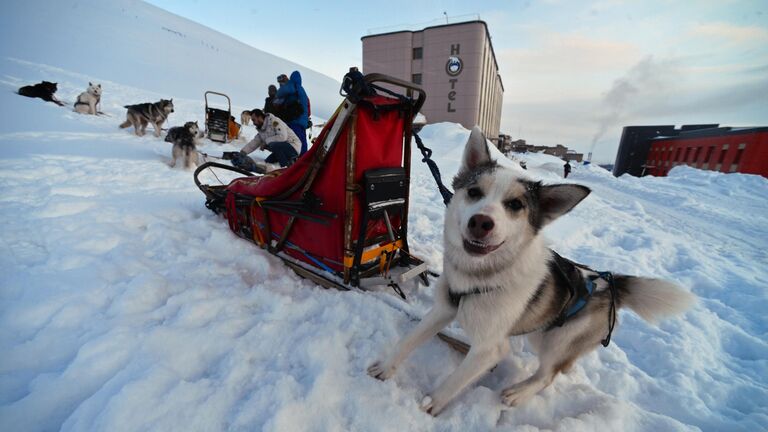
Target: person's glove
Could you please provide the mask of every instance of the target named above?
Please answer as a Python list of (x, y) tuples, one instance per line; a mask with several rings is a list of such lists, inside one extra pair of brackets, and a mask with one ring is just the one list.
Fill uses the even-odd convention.
[(237, 152), (231, 161), (233, 166), (249, 171), (258, 173), (259, 169), (255, 161), (243, 153), (241, 152)]
[(236, 157), (237, 157), (242, 153), (240, 152), (223, 152), (222, 157), (222, 159), (227, 160), (232, 160)]

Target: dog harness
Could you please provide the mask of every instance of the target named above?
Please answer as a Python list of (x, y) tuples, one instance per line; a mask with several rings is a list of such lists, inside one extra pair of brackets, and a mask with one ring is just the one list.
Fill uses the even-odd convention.
[[(558, 317), (546, 330), (563, 326), (567, 321), (585, 307), (589, 299), (595, 291), (597, 279), (604, 279), (607, 283), (610, 295), (608, 334), (601, 342), (604, 347), (608, 347), (616, 320), (616, 301), (617, 293), (612, 273), (596, 271), (586, 266), (578, 264), (562, 257), (556, 252), (552, 250), (555, 274), (569, 289), (570, 298), (565, 304)], [(596, 273), (584, 278), (579, 269), (580, 268)]]
[[(565, 323), (585, 307), (595, 291), (597, 279), (602, 279), (606, 281), (610, 292), (610, 300), (608, 334), (601, 342), (603, 346), (608, 347), (616, 320), (616, 303), (617, 293), (612, 273), (597, 271), (564, 258), (552, 250), (553, 258), (551, 265), (554, 275), (569, 289), (569, 298), (564, 304), (558, 317), (550, 324), (542, 328), (545, 332), (556, 327), (562, 327)], [(457, 309), (464, 296), (486, 294), (500, 288), (498, 287), (476, 287), (469, 291), (458, 293), (448, 290), (449, 302)], [(579, 268), (596, 273), (584, 278)]]
[[(78, 98), (74, 105), (90, 105), (86, 102), (84, 102), (80, 100), (80, 96), (78, 96)], [(100, 96), (96, 98), (96, 101), (95, 106), (99, 104), (100, 102)]]

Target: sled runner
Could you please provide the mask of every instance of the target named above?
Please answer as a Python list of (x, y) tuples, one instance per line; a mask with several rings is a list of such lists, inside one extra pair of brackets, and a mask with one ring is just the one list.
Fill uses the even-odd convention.
[[(427, 283), (427, 267), (421, 260), (410, 254), (407, 235), (411, 150), (412, 120), (427, 96), (421, 88), (411, 83), (379, 74), (369, 74), (364, 79), (367, 91), (363, 96), (350, 86), (344, 100), (320, 133), (312, 148), (289, 167), (263, 175), (257, 175), (217, 162), (204, 163), (194, 173), (195, 182), (206, 197), (206, 207), (226, 217), (230, 230), (279, 257), (298, 274), (329, 288), (347, 289), (387, 284), (404, 298), (400, 285), (415, 278)], [(246, 175), (225, 185), (204, 185), (198, 177), (207, 169), (233, 171)]]
[[(229, 122), (231, 115), (231, 102), (229, 97), (225, 94), (211, 91), (206, 91), (204, 95), (205, 101), (205, 136), (211, 140), (222, 143), (228, 142), (229, 138)], [(220, 96), (226, 99), (227, 109), (214, 108), (209, 106), (209, 94)]]

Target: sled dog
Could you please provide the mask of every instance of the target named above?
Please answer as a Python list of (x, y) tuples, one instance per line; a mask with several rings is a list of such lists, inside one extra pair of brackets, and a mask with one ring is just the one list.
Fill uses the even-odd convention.
[(162, 99), (158, 102), (152, 103), (144, 103), (124, 106), (127, 110), (127, 120), (121, 124), (119, 128), (125, 128), (133, 126), (137, 136), (144, 136), (148, 123), (152, 123), (155, 130), (155, 136), (160, 137), (162, 124), (166, 121), (169, 115), (174, 112), (173, 99), (167, 100)]
[(172, 154), (172, 159), (170, 163), (170, 167), (175, 167), (178, 160), (182, 160), (184, 169), (189, 169), (197, 166), (198, 159), (196, 150), (197, 140), (200, 133), (199, 127), (196, 121), (194, 122), (188, 122), (182, 127), (174, 127), (169, 130), (164, 141), (173, 143)]
[(56, 98), (54, 94), (57, 90), (57, 83), (52, 82), (42, 81), (41, 83), (20, 87), (17, 93), (20, 95), (32, 98), (40, 98), (46, 101), (54, 103), (62, 107), (64, 104)]
[(520, 405), (550, 384), (558, 373), (568, 371), (576, 360), (602, 343), (607, 346), (619, 307), (628, 307), (646, 320), (653, 322), (663, 317), (681, 313), (693, 303), (694, 296), (671, 283), (660, 280), (598, 272), (560, 257), (546, 246), (540, 229), (568, 212), (590, 193), (590, 188), (574, 184), (545, 185), (531, 179), (522, 169), (502, 167), (491, 157), (485, 138), (475, 126), (466, 145), (460, 170), (452, 182), (456, 192), (446, 210), (444, 229), (444, 268), (435, 286), (433, 307), (420, 323), (382, 359), (373, 363), (368, 370), (369, 375), (382, 380), (390, 378), (409, 353), (457, 318), (472, 346), (458, 368), (421, 401), (421, 409), (436, 416), (465, 388), (503, 359), (510, 351), (509, 336), (526, 335), (539, 356), (539, 369), (530, 377), (501, 391), (501, 401), (508, 406)]
[(98, 106), (100, 102), (102, 91), (101, 84), (94, 84), (90, 82), (86, 91), (80, 94), (74, 104), (74, 110), (79, 113), (96, 115)]
[(250, 125), (251, 119), (251, 115), (250, 111), (246, 110), (243, 110), (241, 114), (241, 124), (242, 126), (246, 126)]

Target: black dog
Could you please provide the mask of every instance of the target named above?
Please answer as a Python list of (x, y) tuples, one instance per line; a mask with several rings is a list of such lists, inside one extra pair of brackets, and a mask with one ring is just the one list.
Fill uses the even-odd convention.
[(21, 87), (18, 91), (18, 94), (24, 96), (34, 98), (40, 98), (46, 101), (54, 103), (62, 107), (64, 104), (55, 98), (54, 94), (57, 90), (57, 83), (43, 81), (43, 82), (33, 85)]

